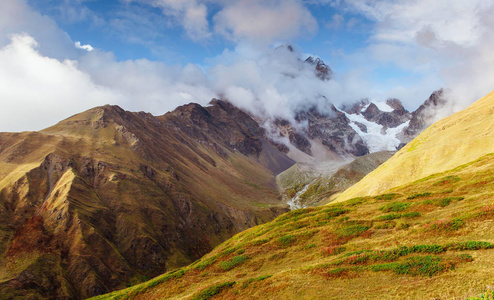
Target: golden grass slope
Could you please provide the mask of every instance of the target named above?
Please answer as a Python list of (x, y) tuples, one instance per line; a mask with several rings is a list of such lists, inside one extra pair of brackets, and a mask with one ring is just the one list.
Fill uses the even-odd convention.
[(494, 152), (494, 92), (492, 92), (476, 102), (466, 109), (439, 121), (432, 125), (398, 152), (390, 159), (353, 186), (340, 195), (336, 201), (340, 201), (354, 197), (378, 194), (390, 189), (436, 173), (445, 171), (474, 160), (486, 154)]
[(442, 173), (438, 173), (400, 187), (386, 194), (356, 198), (325, 206), (291, 211), (266, 224), (257, 226), (236, 235), (193, 264), (124, 290), (97, 297), (95, 299), (342, 299), (464, 299), (487, 291), (492, 284), (494, 251), (494, 154), (488, 154), (477, 160)]

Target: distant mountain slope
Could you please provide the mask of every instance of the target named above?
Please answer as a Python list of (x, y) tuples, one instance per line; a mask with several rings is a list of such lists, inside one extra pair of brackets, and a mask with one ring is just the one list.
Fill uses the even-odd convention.
[(355, 197), (377, 194), (387, 190), (430, 175), (448, 170), (462, 164), (475, 160), (484, 155), (494, 152), (494, 91), (476, 102), (466, 109), (439, 121), (432, 125), (398, 152), (389, 160), (367, 176), (361, 181), (347, 190), (339, 197), (338, 201)]
[(330, 201), (330, 197), (343, 191), (357, 182), (392, 156), (395, 152), (386, 151), (373, 153), (358, 157), (350, 162), (340, 161), (336, 161), (305, 163), (297, 163), (285, 171), (279, 174), (276, 178), (277, 183), (282, 195), (292, 209), (300, 208), (325, 204)]
[[(419, 172), (409, 173), (407, 164), (403, 170), (396, 166), (394, 176), (405, 183), (383, 193), (370, 196), (358, 197), (324, 206), (291, 211), (266, 224), (260, 225), (236, 235), (193, 264), (124, 290), (101, 296), (95, 299), (322, 299), (466, 299), (487, 291), (494, 292), (492, 287), (494, 250), (494, 209), (492, 196), (494, 192), (494, 152), (491, 147), (492, 122), (487, 116), (493, 112), (493, 93), (463, 112), (435, 124), (402, 152), (412, 154), (425, 177), (419, 177)], [(449, 149), (448, 144), (457, 147), (457, 157), (454, 148), (442, 162), (449, 165), (440, 169), (431, 159)], [(469, 146), (461, 144), (462, 138), (475, 143)], [(473, 147), (483, 148), (472, 154), (466, 152)], [(403, 177), (411, 174), (415, 177), (407, 180)], [(436, 136), (445, 131), (443, 139)], [(462, 129), (454, 130), (457, 125), (462, 125)], [(423, 162), (419, 160), (420, 155), (425, 158)]]
[(146, 113), (132, 113), (115, 106), (98, 107), (74, 116), (40, 132), (0, 133), (0, 298), (85, 298), (130, 285), (194, 261), (234, 234), (260, 223), (268, 221), (287, 210), (276, 189), (275, 175), (295, 163), (276, 149), (268, 140), (263, 129), (249, 116), (226, 102), (214, 101), (208, 108), (192, 103), (158, 118)]

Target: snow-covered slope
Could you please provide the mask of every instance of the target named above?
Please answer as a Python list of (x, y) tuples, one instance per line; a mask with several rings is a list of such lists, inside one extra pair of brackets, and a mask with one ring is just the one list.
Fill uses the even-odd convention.
[(396, 151), (402, 142), (398, 137), (398, 134), (402, 132), (404, 128), (408, 126), (409, 121), (407, 121), (394, 128), (387, 128), (384, 126), (367, 120), (361, 115), (345, 113), (350, 122), (350, 127), (355, 130), (362, 139), (369, 150), (369, 153), (372, 153), (382, 151)]

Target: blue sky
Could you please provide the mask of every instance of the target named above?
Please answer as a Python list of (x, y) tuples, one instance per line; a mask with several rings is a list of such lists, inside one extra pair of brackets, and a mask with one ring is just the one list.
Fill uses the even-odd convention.
[[(162, 61), (168, 64), (185, 64), (189, 63), (204, 64), (205, 59), (219, 55), (225, 48), (234, 49), (238, 41), (225, 38), (223, 35), (217, 34), (210, 38), (195, 40), (189, 37), (186, 30), (178, 22), (174, 17), (164, 15), (162, 10), (149, 2), (133, 2), (118, 0), (61, 1), (49, 0), (31, 0), (27, 2), (39, 12), (52, 18), (73, 39), (93, 46), (105, 51), (113, 52), (119, 60), (146, 58), (152, 60)], [(317, 29), (293, 38), (283, 39), (274, 39), (268, 42), (277, 43), (292, 43), (298, 46), (300, 50), (320, 56), (327, 60), (334, 60), (333, 65), (340, 63), (337, 53), (340, 49), (349, 53), (366, 46), (368, 40), (372, 32), (372, 22), (362, 15), (345, 11), (342, 7), (325, 3), (308, 2), (305, 6), (317, 22)], [(217, 3), (206, 3), (208, 13), (207, 22), (213, 23), (213, 17), (220, 7)]]
[[(445, 88), (455, 110), (461, 109), (493, 89), (494, 61), (492, 51), (494, 30), (494, 3), (490, 0), (427, 0), (405, 1), (382, 0), (87, 0), (3, 0), (0, 7), (0, 100), (5, 108), (0, 114), (0, 131), (39, 130), (66, 117), (97, 105), (116, 104), (133, 111), (144, 110), (158, 115), (189, 102), (207, 104), (212, 97), (226, 97), (235, 104), (263, 117), (282, 117), (290, 119), (296, 109), (305, 105), (327, 105), (320, 101), (321, 95), (336, 105), (347, 104), (365, 98), (381, 102), (391, 97), (399, 98), (409, 110), (416, 109), (434, 90)], [(336, 76), (329, 82), (321, 83), (299, 62), (309, 55), (320, 56), (333, 70)], [(276, 47), (286, 43), (292, 44), (297, 52), (290, 54), (274, 51)], [(294, 75), (289, 79), (283, 74)]]

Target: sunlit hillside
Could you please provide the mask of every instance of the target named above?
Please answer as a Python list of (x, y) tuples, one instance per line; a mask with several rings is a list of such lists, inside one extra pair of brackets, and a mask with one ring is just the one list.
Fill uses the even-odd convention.
[[(492, 288), (494, 249), (494, 152), (490, 143), (493, 121), (489, 118), (494, 102), (494, 94), (490, 94), (468, 109), (435, 124), (401, 151), (386, 164), (364, 178), (363, 182), (389, 182), (394, 173), (396, 181), (387, 187), (398, 186), (388, 191), (383, 183), (377, 188), (364, 194), (371, 194), (324, 206), (291, 211), (266, 224), (254, 227), (235, 236), (217, 247), (210, 253), (191, 265), (163, 275), (143, 284), (102, 296), (96, 299), (349, 299), (463, 299), (485, 293)], [(411, 161), (416, 162), (410, 171)]]

